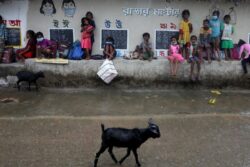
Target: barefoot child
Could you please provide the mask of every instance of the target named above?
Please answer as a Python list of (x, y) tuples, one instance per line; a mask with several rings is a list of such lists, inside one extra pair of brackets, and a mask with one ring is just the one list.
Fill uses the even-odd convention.
[(185, 10), (182, 12), (182, 16), (183, 20), (180, 23), (179, 37), (179, 41), (181, 45), (182, 53), (182, 55), (185, 55), (185, 58), (188, 59), (188, 48), (190, 44), (190, 34), (192, 33), (193, 29), (193, 27), (190, 21), (189, 22), (190, 12), (189, 10)]
[(179, 63), (181, 63), (185, 60), (184, 59), (180, 53), (181, 53), (181, 50), (179, 45), (178, 44), (177, 39), (176, 37), (172, 37), (171, 40), (171, 44), (169, 50), (169, 54), (168, 59), (170, 63), (170, 73), (172, 76), (176, 76), (179, 66)]
[[(198, 40), (197, 36), (193, 35), (192, 37), (191, 35), (191, 44), (189, 50), (189, 62), (191, 65), (190, 78), (192, 81), (199, 80), (200, 80), (200, 74), (202, 58), (201, 54), (199, 53), (199, 49), (197, 40)], [(194, 72), (195, 64), (197, 65), (197, 75), (195, 76)]]
[(215, 57), (219, 62), (220, 60), (220, 41), (221, 33), (222, 23), (219, 17), (220, 17), (220, 12), (217, 10), (216, 9), (213, 13), (212, 19), (209, 21), (211, 30), (212, 30), (211, 39), (211, 40), (213, 47), (213, 52)]
[(26, 38), (28, 41), (25, 48), (21, 49), (19, 49), (16, 51), (17, 57), (15, 58), (19, 61), (23, 62), (26, 60), (24, 59), (33, 58), (36, 56), (36, 45), (37, 41), (35, 36), (36, 36), (34, 31), (30, 30), (29, 29), (26, 33)]
[(204, 50), (206, 52), (206, 56), (208, 60), (209, 63), (211, 63), (211, 44), (210, 46), (211, 38), (211, 33), (212, 33), (210, 28), (209, 27), (209, 19), (208, 21), (207, 19), (203, 21), (203, 26), (200, 31), (199, 42), (199, 47), (201, 54)]
[(114, 39), (110, 36), (106, 38), (106, 40), (103, 53), (105, 59), (113, 60), (115, 58), (117, 53), (114, 46)]
[(241, 40), (240, 41), (238, 44), (239, 49), (240, 48), (239, 56), (240, 56), (242, 61), (241, 62), (243, 69), (245, 75), (248, 74), (247, 65), (248, 62), (249, 64), (250, 60), (250, 44), (247, 44), (245, 41)]
[(82, 31), (81, 29), (82, 35), (81, 46), (84, 51), (85, 55), (86, 55), (86, 59), (89, 60), (91, 56), (90, 53), (91, 48), (92, 50), (92, 44), (91, 40), (92, 32), (94, 29), (94, 27), (90, 25), (90, 22), (88, 18), (84, 18), (83, 20), (84, 24), (82, 26)]
[(232, 50), (234, 47), (233, 43), (232, 36), (234, 32), (233, 24), (232, 26), (230, 23), (231, 19), (230, 15), (226, 15), (224, 18), (224, 23), (222, 29), (223, 29), (222, 38), (222, 49), (224, 49), (225, 55), (226, 60), (231, 59), (232, 54)]
[(143, 36), (143, 41), (140, 46), (141, 51), (143, 56), (142, 57), (143, 60), (149, 60), (149, 61), (153, 59), (154, 54), (152, 50), (152, 44), (149, 40), (150, 38), (150, 34), (148, 33), (144, 33)]

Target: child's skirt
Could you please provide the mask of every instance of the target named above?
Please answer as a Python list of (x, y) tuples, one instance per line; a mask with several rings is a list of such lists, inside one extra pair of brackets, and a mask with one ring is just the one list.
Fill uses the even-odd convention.
[(181, 54), (174, 53), (176, 54), (173, 54), (167, 57), (169, 61), (179, 62), (180, 63), (184, 62), (185, 59), (183, 58)]
[(81, 47), (85, 49), (92, 49), (91, 38), (84, 38), (86, 39), (82, 39), (81, 42)]

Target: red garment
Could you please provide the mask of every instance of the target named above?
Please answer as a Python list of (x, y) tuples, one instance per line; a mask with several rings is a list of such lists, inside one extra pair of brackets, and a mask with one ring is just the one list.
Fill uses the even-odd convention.
[(15, 52), (18, 54), (19, 54), (24, 51), (28, 49), (29, 50), (23, 53), (22, 54), (23, 57), (28, 58), (32, 58), (36, 57), (36, 40), (32, 39), (29, 39), (29, 40), (25, 48), (21, 49), (19, 49)]
[(88, 26), (84, 26), (83, 29), (82, 35), (82, 39), (89, 38), (91, 38), (92, 34), (92, 32), (94, 29), (94, 27), (90, 25), (86, 25)]

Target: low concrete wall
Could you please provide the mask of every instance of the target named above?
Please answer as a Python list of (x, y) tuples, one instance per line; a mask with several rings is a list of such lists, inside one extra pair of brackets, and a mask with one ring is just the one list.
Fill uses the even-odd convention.
[[(117, 87), (122, 86), (136, 87), (151, 86), (189, 86), (200, 85), (208, 87), (227, 87), (229, 86), (250, 88), (250, 81), (246, 78), (242, 77), (242, 68), (239, 61), (225, 61), (219, 62), (215, 61), (210, 64), (206, 62), (202, 65), (201, 76), (202, 81), (199, 84), (190, 82), (189, 79), (190, 66), (187, 62), (181, 65), (178, 76), (175, 78), (169, 76), (169, 62), (165, 59), (161, 59), (150, 61), (131, 60), (117, 59), (113, 61), (117, 69), (119, 76), (112, 82), (111, 86)], [(41, 71), (45, 72), (46, 76), (46, 79), (40, 81), (43, 86), (50, 87), (65, 87), (63, 86), (79, 87), (83, 86), (92, 87), (105, 85), (97, 76), (98, 67), (102, 64), (103, 60), (94, 60), (70, 61), (68, 65), (57, 65), (36, 63), (31, 59), (26, 61), (24, 65), (16, 64), (5, 65), (1, 64), (0, 67), (0, 76), (14, 75), (18, 71), (24, 69), (36, 72)]]

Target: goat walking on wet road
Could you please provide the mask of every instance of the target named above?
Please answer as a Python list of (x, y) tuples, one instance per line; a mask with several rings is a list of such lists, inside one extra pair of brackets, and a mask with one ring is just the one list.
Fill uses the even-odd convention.
[(151, 118), (148, 123), (149, 124), (147, 128), (143, 129), (134, 128), (134, 129), (115, 128), (111, 128), (105, 129), (105, 128), (103, 124), (101, 125), (102, 129), (102, 143), (99, 152), (97, 152), (94, 163), (94, 167), (97, 167), (98, 160), (101, 154), (104, 153), (107, 148), (109, 153), (111, 157), (115, 163), (118, 163), (117, 159), (113, 153), (113, 147), (127, 148), (127, 153), (119, 162), (121, 164), (125, 161), (126, 157), (127, 159), (132, 151), (135, 157), (136, 162), (137, 166), (141, 166), (141, 165), (138, 159), (137, 149), (145, 142), (150, 138), (159, 138), (160, 136), (160, 131), (158, 126), (152, 122)]

